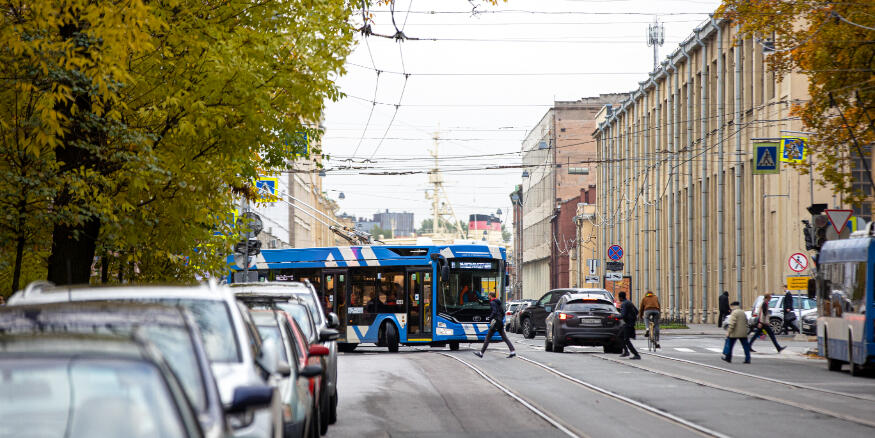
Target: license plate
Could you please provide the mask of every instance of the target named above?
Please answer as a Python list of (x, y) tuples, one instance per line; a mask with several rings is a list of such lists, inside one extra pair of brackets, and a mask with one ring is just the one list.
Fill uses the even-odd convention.
[(588, 326), (598, 326), (602, 325), (602, 323), (601, 319), (593, 318), (582, 318), (581, 321), (581, 325)]

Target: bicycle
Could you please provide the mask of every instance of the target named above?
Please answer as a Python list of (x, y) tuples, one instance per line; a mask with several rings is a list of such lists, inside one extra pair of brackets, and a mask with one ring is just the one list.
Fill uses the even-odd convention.
[(655, 352), (658, 347), (658, 340), (656, 339), (654, 318), (653, 314), (649, 314), (647, 319), (648, 341), (648, 351)]

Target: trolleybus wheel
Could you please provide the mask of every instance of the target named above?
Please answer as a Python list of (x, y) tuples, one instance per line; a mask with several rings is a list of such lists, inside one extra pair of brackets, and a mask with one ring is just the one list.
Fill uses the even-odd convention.
[(450, 350), (453, 351), (458, 351), (459, 349), (459, 342), (450, 342), (449, 345)]
[(848, 359), (849, 371), (852, 376), (858, 376), (862, 375), (863, 370), (861, 366), (856, 364), (853, 359), (853, 346), (851, 334), (849, 332), (848, 339)]
[(389, 351), (392, 352), (397, 352), (399, 349), (399, 341), (397, 329), (393, 323), (386, 323), (384, 327), (384, 338)]

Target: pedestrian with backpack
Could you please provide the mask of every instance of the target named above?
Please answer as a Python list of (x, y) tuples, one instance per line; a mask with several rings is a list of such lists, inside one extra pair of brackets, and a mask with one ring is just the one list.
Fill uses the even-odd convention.
[(629, 356), (631, 351), (632, 357), (629, 359), (636, 360), (642, 359), (630, 341), (636, 337), (635, 327), (638, 317), (638, 310), (631, 301), (627, 300), (625, 292), (619, 292), (618, 296), (621, 303), (620, 310), (620, 318), (623, 322), (624, 326), (621, 331), (621, 335), (623, 340), (623, 352), (620, 357)]

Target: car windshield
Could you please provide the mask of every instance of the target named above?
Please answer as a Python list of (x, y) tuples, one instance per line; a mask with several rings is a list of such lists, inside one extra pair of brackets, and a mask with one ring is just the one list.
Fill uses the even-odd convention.
[(576, 300), (568, 302), (562, 309), (565, 311), (602, 311), (615, 312), (616, 308), (611, 302), (604, 300), (595, 300), (591, 301)]
[(196, 299), (156, 299), (141, 301), (156, 302), (171, 305), (177, 305), (188, 309), (194, 317), (201, 332), (207, 356), (211, 362), (241, 362), (238, 343), (233, 328), (231, 316), (227, 307), (223, 301)]
[(291, 315), (298, 325), (306, 338), (309, 340), (313, 338), (313, 329), (310, 317), (310, 313), (307, 308), (300, 304), (294, 303), (276, 303), (277, 307)]
[(186, 436), (185, 430), (166, 386), (158, 370), (149, 363), (103, 359), (18, 359), (0, 359), (0, 436), (94, 438), (162, 437), (173, 438)]
[(140, 329), (141, 333), (158, 348), (182, 385), (192, 405), (196, 411), (201, 412), (205, 410), (206, 405), (204, 389), (205, 381), (201, 373), (195, 351), (194, 343), (188, 331), (181, 328), (173, 327), (147, 326)]
[(280, 331), (278, 326), (274, 324), (275, 325), (258, 325), (257, 329), (262, 338), (263, 342), (264, 343), (271, 339), (274, 340), (276, 346), (280, 352), (280, 357), (284, 362), (288, 363), (288, 357), (285, 350), (283, 347), (283, 342)]
[(307, 306), (313, 319), (314, 324), (319, 325), (322, 323), (320, 309), (321, 309), (320, 304), (316, 302), (312, 295), (308, 293), (296, 293), (295, 296), (303, 301)]

